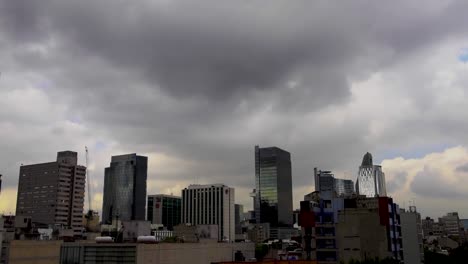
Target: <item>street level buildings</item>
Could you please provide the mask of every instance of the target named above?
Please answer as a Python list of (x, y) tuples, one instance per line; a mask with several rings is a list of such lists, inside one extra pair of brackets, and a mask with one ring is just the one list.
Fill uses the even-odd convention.
[(191, 185), (182, 190), (182, 223), (194, 225), (218, 225), (219, 240), (226, 241), (235, 241), (235, 222), (234, 189), (222, 184), (213, 184), (211, 185)]
[(180, 224), (181, 222), (182, 201), (181, 197), (169, 195), (161, 194), (155, 195), (149, 195), (147, 201), (148, 199), (147, 208), (147, 220), (154, 224), (159, 224), (164, 226), (169, 230), (173, 230), (173, 227)]
[(78, 165), (77, 153), (72, 151), (58, 152), (56, 161), (30, 165), (22, 165), (20, 168), (16, 212), (16, 216), (27, 216), (31, 217), (32, 222), (48, 225), (55, 225), (73, 230), (74, 235), (78, 236), (81, 234), (83, 226), (82, 221), (84, 202), (86, 167)]
[(145, 220), (146, 192), (147, 170), (148, 158), (144, 156), (139, 156), (136, 154), (126, 154), (128, 155), (113, 156), (111, 160), (110, 167), (105, 168), (104, 189), (103, 201), (102, 218), (103, 223), (111, 223), (113, 219), (118, 219), (123, 221), (138, 220)]
[(254, 197), (254, 206), (256, 221), (257, 224), (262, 223), (269, 223), (271, 228), (286, 226), (284, 227), (292, 226), (292, 214), (293, 210), (292, 201), (292, 185), (291, 162), (291, 157), (290, 153), (277, 147), (260, 148), (259, 146), (255, 146), (255, 177), (256, 187)]
[(336, 226), (337, 244), (339, 247), (339, 260), (347, 263), (352, 259), (360, 261), (377, 257), (381, 259), (392, 258), (405, 263), (404, 255), (400, 211), (399, 206), (393, 202), (393, 199), (388, 197), (365, 198), (344, 199), (344, 209), (338, 212), (338, 223)]

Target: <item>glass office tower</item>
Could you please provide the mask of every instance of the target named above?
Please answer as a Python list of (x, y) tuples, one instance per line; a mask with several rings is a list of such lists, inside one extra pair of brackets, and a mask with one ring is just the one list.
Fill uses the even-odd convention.
[(111, 223), (113, 218), (124, 221), (135, 220), (145, 220), (146, 191), (147, 171), (147, 166), (148, 158), (143, 156), (138, 156), (135, 154), (127, 154), (129, 155), (112, 156), (110, 167), (105, 169), (103, 207), (102, 214), (102, 219), (103, 223)]
[(169, 230), (173, 230), (173, 227), (181, 223), (181, 219), (182, 201), (181, 197), (174, 196), (170, 195), (159, 194), (157, 195), (149, 195), (147, 201), (148, 201), (147, 208), (147, 221), (149, 221), (153, 224), (161, 224)]
[(373, 159), (371, 154), (368, 151), (364, 156), (361, 166), (359, 168), (358, 176), (356, 184), (356, 190), (358, 194), (363, 195), (367, 197), (372, 197), (385, 196), (387, 195), (386, 191), (385, 176), (380, 165), (373, 165)]
[(256, 179), (255, 202), (254, 207), (255, 209), (256, 223), (270, 223), (270, 227), (292, 226), (292, 186), (291, 163), (290, 153), (279, 148), (275, 147), (260, 148), (259, 146), (255, 146), (255, 169)]
[(339, 196), (351, 196), (354, 192), (354, 184), (352, 180), (342, 179), (335, 178), (335, 191), (338, 197)]

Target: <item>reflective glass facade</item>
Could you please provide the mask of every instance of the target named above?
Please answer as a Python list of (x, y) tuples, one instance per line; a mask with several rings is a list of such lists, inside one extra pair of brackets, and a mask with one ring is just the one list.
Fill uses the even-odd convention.
[(141, 156), (134, 154), (127, 154), (129, 155), (113, 156), (109, 167), (105, 169), (103, 208), (102, 213), (103, 219), (103, 223), (109, 223), (116, 218), (123, 221), (136, 220), (145, 220), (146, 191), (147, 171), (147, 157)]
[(348, 196), (353, 194), (354, 192), (354, 184), (352, 180), (340, 179), (335, 178), (335, 191), (338, 196)]
[(169, 230), (173, 230), (173, 227), (181, 223), (181, 219), (182, 203), (181, 197), (160, 194), (160, 195), (148, 195), (147, 214), (147, 220), (154, 224), (161, 224)]
[(281, 149), (276, 147), (260, 148), (256, 145), (255, 150), (256, 194), (254, 207), (257, 223), (270, 223), (271, 227), (284, 226), (288, 226), (292, 225), (292, 189), (291, 160), (290, 153)]
[(387, 194), (386, 192), (385, 175), (382, 170), (381, 166), (372, 164), (372, 157), (370, 153), (366, 153), (363, 159), (362, 165), (359, 167), (358, 178), (356, 184), (356, 190), (358, 194), (368, 196), (366, 197), (386, 196)]

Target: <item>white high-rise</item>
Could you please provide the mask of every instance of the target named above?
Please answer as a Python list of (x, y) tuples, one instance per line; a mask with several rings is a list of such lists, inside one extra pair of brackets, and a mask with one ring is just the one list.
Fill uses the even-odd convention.
[(370, 197), (387, 196), (386, 189), (385, 179), (385, 175), (380, 165), (373, 165), (373, 161), (372, 156), (368, 151), (364, 156), (361, 166), (359, 168), (358, 176), (356, 184), (356, 192), (361, 195), (365, 195), (366, 197)]
[(235, 241), (235, 217), (234, 194), (234, 188), (231, 188), (222, 184), (214, 184), (212, 185), (191, 185), (182, 190), (182, 222), (187, 224), (198, 225), (218, 225), (218, 236), (219, 240), (230, 241)]

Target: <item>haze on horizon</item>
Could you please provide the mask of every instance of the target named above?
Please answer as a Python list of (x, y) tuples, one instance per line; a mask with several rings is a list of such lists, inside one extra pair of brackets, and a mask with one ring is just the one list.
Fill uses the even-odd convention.
[(414, 200), (422, 216), (436, 217), (457, 210), (462, 218), (468, 218), (468, 63), (468, 1), (459, 0), (414, 2), (400, 0), (388, 2), (363, 1), (269, 1), (159, 0), (121, 1), (0, 0), (0, 172), (3, 176), (0, 212), (15, 212), (19, 165), (53, 161), (58, 150), (79, 151), (79, 163), (84, 165), (84, 146), (90, 149), (93, 209), (101, 210), (104, 168), (108, 166), (112, 155), (136, 153), (149, 157), (148, 194), (162, 193), (179, 195), (181, 189), (192, 183), (224, 183), (236, 189), (236, 201), (251, 209), (252, 201), (248, 194), (254, 187), (254, 146), (277, 146), (290, 152), (292, 156), (294, 207), (298, 208), (303, 195), (313, 191), (313, 167), (333, 171), (338, 177), (356, 180), (358, 168), (364, 154), (369, 150), (385, 172), (388, 192), (402, 207)]

